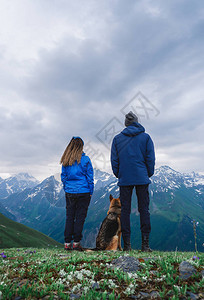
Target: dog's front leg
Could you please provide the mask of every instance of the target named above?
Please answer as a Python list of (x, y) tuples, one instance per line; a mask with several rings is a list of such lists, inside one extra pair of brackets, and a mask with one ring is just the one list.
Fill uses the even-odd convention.
[(120, 251), (122, 251), (121, 242), (121, 234), (122, 236), (121, 230), (118, 235), (118, 247)]

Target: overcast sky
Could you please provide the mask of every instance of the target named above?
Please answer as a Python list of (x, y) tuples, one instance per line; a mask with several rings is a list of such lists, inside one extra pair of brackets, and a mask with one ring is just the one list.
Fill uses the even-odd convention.
[(137, 112), (143, 125), (154, 141), (156, 152), (156, 167), (166, 164), (181, 172), (204, 171), (203, 157), (204, 149), (204, 42), (203, 36), (204, 28), (204, 1), (174, 0), (109, 1), (39, 0), (0, 0), (0, 173), (0, 177), (19, 172), (27, 172), (40, 179), (60, 171), (59, 160), (72, 135), (80, 135), (85, 140), (87, 155), (92, 147), (95, 153), (89, 154), (95, 166), (110, 171), (109, 153), (111, 140), (115, 132), (122, 130), (124, 122), (124, 114), (131, 109)]

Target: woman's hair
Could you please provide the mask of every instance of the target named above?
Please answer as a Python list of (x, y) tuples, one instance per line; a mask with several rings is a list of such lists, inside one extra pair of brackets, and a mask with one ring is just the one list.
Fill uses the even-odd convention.
[(68, 145), (65, 150), (61, 158), (61, 159), (60, 163), (65, 167), (69, 165), (69, 166), (73, 165), (76, 160), (78, 164), (80, 163), (83, 150), (83, 140), (79, 137), (73, 137)]

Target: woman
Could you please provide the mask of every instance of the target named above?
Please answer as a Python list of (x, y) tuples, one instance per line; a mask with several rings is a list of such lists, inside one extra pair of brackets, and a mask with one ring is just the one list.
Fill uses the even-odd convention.
[[(79, 137), (73, 137), (63, 153), (60, 163), (62, 164), (62, 168), (61, 179), (65, 193), (66, 197), (66, 220), (64, 236), (65, 236), (65, 250), (77, 250), (81, 251), (82, 249), (80, 242), (82, 238), (82, 233), (83, 227), (87, 213), (91, 197), (93, 193), (94, 186), (93, 175), (93, 169), (90, 158), (83, 153), (83, 149), (84, 141)], [(71, 244), (73, 239), (73, 249)]]

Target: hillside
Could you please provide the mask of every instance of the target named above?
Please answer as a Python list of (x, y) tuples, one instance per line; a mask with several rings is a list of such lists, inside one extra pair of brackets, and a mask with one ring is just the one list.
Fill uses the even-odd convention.
[(4, 253), (1, 253), (0, 260), (0, 298), (3, 299), (71, 299), (96, 300), (107, 299), (111, 300), (120, 299), (124, 299), (128, 300), (133, 299), (204, 299), (204, 295), (202, 287), (203, 283), (203, 274), (204, 254), (199, 253), (199, 259), (189, 252), (163, 252), (143, 253), (136, 251), (131, 251), (127, 253), (118, 251), (80, 252), (74, 251), (66, 252), (61, 249), (44, 249), (28, 248), (18, 249), (4, 249)]
[(48, 247), (48, 246), (52, 247), (57, 246), (61, 247), (62, 245), (57, 242), (51, 238), (41, 233), (22, 224), (13, 221), (9, 219), (0, 213), (0, 248), (19, 247)]

